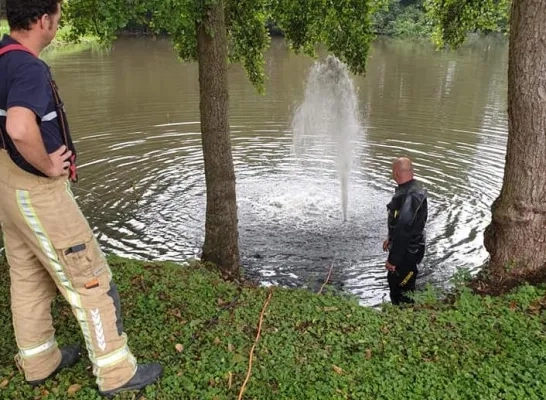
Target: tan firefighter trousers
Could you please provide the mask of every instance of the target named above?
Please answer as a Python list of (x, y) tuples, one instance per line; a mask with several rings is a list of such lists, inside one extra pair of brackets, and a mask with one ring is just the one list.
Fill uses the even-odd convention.
[(71, 306), (74, 314), (80, 325), (99, 388), (104, 391), (118, 388), (130, 380), (136, 372), (136, 361), (127, 345), (127, 336), (123, 333), (118, 291), (111, 279), (111, 272), (86, 219), (74, 199), (66, 178), (55, 179), (39, 177), (22, 170), (13, 163), (5, 150), (0, 150), (0, 216), (11, 280), (11, 305), (15, 335), (19, 352), (15, 358), (24, 371), (26, 381), (44, 379), (58, 367), (61, 357), (52, 323), (51, 304), (58, 289)]

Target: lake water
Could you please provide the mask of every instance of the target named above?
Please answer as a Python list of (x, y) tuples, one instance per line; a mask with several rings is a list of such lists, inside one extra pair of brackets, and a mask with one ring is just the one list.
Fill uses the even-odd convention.
[[(413, 158), (418, 179), (423, 180), (429, 191), (428, 249), (418, 286), (422, 287), (429, 282), (442, 288), (457, 269), (464, 267), (475, 271), (488, 259), (483, 244), (483, 232), (490, 220), (490, 205), (501, 189), (507, 133), (506, 94), (507, 42), (489, 38), (476, 39), (457, 52), (437, 52), (428, 44), (378, 39), (372, 48), (366, 77), (354, 77), (362, 128), (352, 147), (354, 157), (349, 182), (347, 221), (343, 221), (339, 181), (331, 153), (311, 164), (300, 163), (293, 154), (291, 122), (297, 107), (304, 99), (306, 80), (314, 61), (306, 56), (292, 54), (281, 39), (274, 39), (266, 58), (267, 85), (264, 97), (256, 93), (239, 65), (230, 66), (230, 119), (237, 184), (242, 264), (247, 275), (265, 285), (319, 288), (334, 261), (332, 281), (335, 286), (358, 296), (365, 305), (389, 300), (381, 244), (387, 233), (386, 208), (395, 186), (390, 173), (391, 160), (403, 154)], [(168, 41), (137, 38), (118, 40), (110, 51), (89, 50), (71, 54), (46, 54), (60, 88), (79, 153), (81, 181), (73, 188), (105, 251), (139, 259), (180, 261), (199, 256), (204, 234), (205, 190), (199, 119), (198, 64), (179, 62)]]

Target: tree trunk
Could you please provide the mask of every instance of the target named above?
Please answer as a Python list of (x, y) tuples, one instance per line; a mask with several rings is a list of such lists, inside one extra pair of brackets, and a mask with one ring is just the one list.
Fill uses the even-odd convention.
[(228, 82), (227, 77), (228, 49), (223, 0), (217, 0), (213, 5), (207, 6), (202, 20), (197, 27), (200, 97), (201, 127), (206, 181), (207, 199), (205, 233), (202, 260), (216, 263), (227, 278), (233, 279), (239, 276), (238, 225), (234, 168), (231, 147), (228, 112)]
[(493, 278), (506, 278), (529, 279), (546, 268), (546, 0), (513, 0), (512, 9), (509, 54), (508, 83), (508, 103), (509, 133), (503, 186), (500, 195), (492, 205), (492, 221), (485, 231), (485, 246), (490, 254), (489, 271)]

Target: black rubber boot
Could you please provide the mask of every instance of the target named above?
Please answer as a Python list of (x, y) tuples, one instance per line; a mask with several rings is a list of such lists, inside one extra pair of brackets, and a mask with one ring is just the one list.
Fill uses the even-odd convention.
[(63, 347), (60, 349), (62, 357), (59, 365), (50, 375), (43, 379), (31, 381), (27, 381), (27, 383), (34, 387), (40, 386), (45, 383), (47, 379), (51, 378), (55, 375), (61, 370), (65, 368), (71, 367), (76, 364), (79, 360), (81, 356), (81, 346), (76, 344)]
[(163, 372), (163, 368), (159, 364), (156, 363), (137, 365), (137, 370), (135, 374), (131, 380), (124, 385), (116, 389), (111, 390), (107, 391), (98, 391), (102, 396), (111, 397), (125, 391), (132, 391), (141, 390), (157, 381), (161, 376)]

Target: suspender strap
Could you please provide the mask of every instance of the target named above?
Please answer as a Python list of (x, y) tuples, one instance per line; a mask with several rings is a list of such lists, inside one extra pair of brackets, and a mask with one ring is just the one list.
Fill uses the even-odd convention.
[(55, 82), (50, 79), (49, 82), (54, 96), (54, 100), (58, 115), (60, 123), (61, 130), (63, 135), (64, 143), (68, 148), (68, 133), (63, 113), (63, 108), (64, 106), (60, 99)]
[(16, 50), (26, 52), (36, 57), (37, 57), (37, 55), (25, 46), (18, 44), (9, 44), (11, 45), (3, 46), (0, 50), (0, 56), (1, 56), (8, 52)]
[(4, 132), (4, 128), (0, 129), (0, 133), (1, 147), (2, 149), (6, 149), (7, 151), (7, 146), (5, 141)]
[[(55, 104), (57, 111), (60, 123), (61, 130), (63, 135), (64, 143), (69, 150), (70, 148), (71, 139), (69, 137), (67, 125), (65, 119), (64, 106), (60, 98), (56, 84), (51, 78), (49, 81), (54, 97)], [(76, 168), (75, 159), (77, 155), (73, 154), (70, 159), (70, 166), (69, 168), (70, 172), (69, 177), (72, 182), (77, 182), (78, 178)]]

